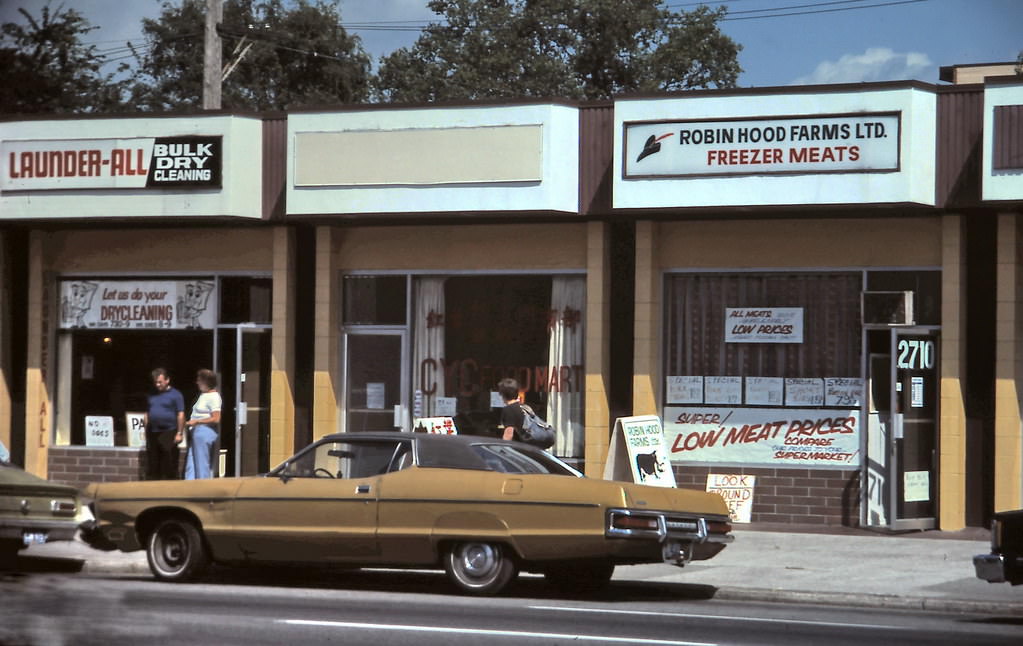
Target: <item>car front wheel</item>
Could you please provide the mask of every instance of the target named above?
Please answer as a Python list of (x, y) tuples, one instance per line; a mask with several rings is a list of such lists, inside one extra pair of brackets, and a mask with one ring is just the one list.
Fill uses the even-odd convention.
[(516, 565), (507, 553), (506, 548), (499, 544), (480, 542), (464, 542), (452, 545), (445, 555), (444, 563), (446, 572), (453, 583), (465, 592), (481, 595), (493, 595), (503, 589), (517, 574)]
[(159, 523), (149, 537), (147, 553), (148, 562), (151, 570), (158, 580), (180, 582), (193, 579), (201, 575), (209, 565), (209, 554), (199, 529), (190, 521), (178, 519), (165, 519)]

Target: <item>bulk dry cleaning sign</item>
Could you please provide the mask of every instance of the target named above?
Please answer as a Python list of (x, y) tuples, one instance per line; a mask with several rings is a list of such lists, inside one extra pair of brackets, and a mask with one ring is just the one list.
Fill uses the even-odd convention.
[(830, 115), (769, 119), (745, 119), (625, 123), (624, 177), (628, 178), (674, 176), (794, 173), (892, 171), (900, 169), (900, 113), (866, 113), (853, 115)]
[(193, 328), (210, 329), (216, 326), (216, 301), (215, 284), (212, 280), (194, 279), (174, 281), (130, 281), (76, 280), (62, 281), (60, 285), (60, 328), (117, 329), (186, 329)]
[(179, 136), (167, 137), (112, 139), (3, 141), (0, 146), (0, 190), (120, 189), (192, 187), (221, 188), (223, 159), (221, 136)]

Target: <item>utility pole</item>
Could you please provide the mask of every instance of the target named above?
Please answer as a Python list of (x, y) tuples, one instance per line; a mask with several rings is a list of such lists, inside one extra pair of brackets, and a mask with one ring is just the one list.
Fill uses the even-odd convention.
[(219, 110), (221, 106), (222, 68), (222, 52), (221, 39), (217, 29), (222, 20), (223, 12), (222, 0), (206, 0), (206, 13), (204, 47), (203, 102), (203, 110)]

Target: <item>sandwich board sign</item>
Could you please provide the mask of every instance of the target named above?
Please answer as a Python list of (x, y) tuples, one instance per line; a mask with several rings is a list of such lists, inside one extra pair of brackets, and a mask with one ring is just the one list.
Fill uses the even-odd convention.
[(631, 481), (642, 484), (666, 487), (676, 487), (674, 475), (668, 456), (668, 451), (660, 418), (654, 415), (617, 418), (612, 436), (603, 478), (609, 480)]
[(412, 429), (416, 432), (425, 432), (431, 434), (440, 434), (453, 435), (457, 434), (457, 429), (451, 417), (433, 417), (429, 418), (420, 418), (416, 419)]

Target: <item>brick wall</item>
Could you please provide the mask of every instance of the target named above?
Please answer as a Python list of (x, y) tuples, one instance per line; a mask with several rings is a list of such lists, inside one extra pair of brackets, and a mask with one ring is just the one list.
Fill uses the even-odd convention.
[(91, 482), (139, 481), (144, 478), (146, 460), (144, 450), (83, 448), (75, 447), (51, 447), (49, 451), (48, 468), (48, 479), (54, 482), (68, 484), (80, 488)]
[(674, 466), (675, 478), (679, 488), (705, 490), (708, 473), (748, 475), (756, 476), (751, 521), (758, 522), (858, 527), (860, 515), (859, 470), (829, 470)]

